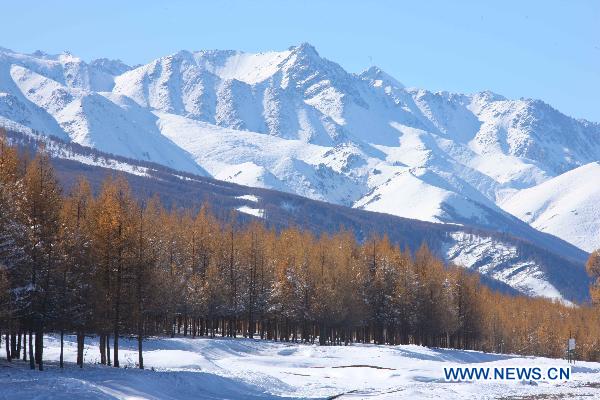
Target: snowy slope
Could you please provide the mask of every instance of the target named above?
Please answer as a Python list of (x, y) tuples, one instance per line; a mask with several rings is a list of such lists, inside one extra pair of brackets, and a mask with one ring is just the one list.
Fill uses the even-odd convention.
[(484, 235), (465, 234), (464, 232), (456, 232), (449, 235), (453, 240), (446, 243), (443, 249), (446, 258), (455, 264), (466, 266), (482, 275), (503, 283), (515, 289), (519, 292), (531, 296), (540, 296), (560, 300), (569, 304), (562, 295), (559, 286), (551, 282), (546, 273), (534, 259), (523, 259), (517, 246), (513, 244), (500, 242), (492, 237)]
[(460, 94), (408, 88), (378, 67), (372, 67), (359, 74), (349, 73), (339, 65), (322, 57), (313, 46), (305, 43), (285, 50), (253, 54), (229, 50), (181, 51), (134, 68), (104, 58), (88, 64), (68, 53), (54, 56), (39, 52), (28, 55), (0, 49), (0, 122), (7, 121), (127, 157), (148, 160), (193, 173), (208, 172), (212, 177), (237, 183), (280, 190), (328, 202), (429, 221), (471, 225), (527, 237), (536, 234), (524, 229), (501, 205), (518, 191), (530, 188), (583, 165), (600, 160), (600, 124), (568, 118), (542, 101), (529, 99), (511, 100), (490, 92)]
[[(467, 95), (409, 89), (375, 66), (359, 75), (351, 74), (320, 56), (312, 46), (304, 44), (283, 52), (252, 54), (229, 51), (182, 52), (156, 60), (119, 77), (114, 90), (153, 110), (158, 115), (161, 132), (195, 156), (196, 161), (217, 177), (235, 182), (289, 191), (313, 198), (408, 217), (441, 222), (470, 222), (497, 229), (503, 212), (495, 203), (517, 190), (534, 185), (579, 165), (600, 158), (599, 125), (566, 117), (542, 102), (530, 100), (509, 100), (489, 92)], [(501, 230), (511, 231), (505, 223)]]
[(600, 162), (593, 162), (572, 170), (531, 188), (521, 190), (500, 204), (504, 209), (529, 223), (538, 230), (555, 235), (589, 252), (600, 248)]
[[(156, 117), (150, 112), (140, 107), (131, 100), (96, 90), (111, 90), (115, 76), (110, 76), (108, 71), (122, 72), (128, 68), (120, 66), (119, 62), (94, 62), (89, 65), (70, 55), (32, 57), (10, 53), (0, 54), (0, 74), (4, 75), (0, 81), (0, 91), (11, 90), (0, 94), (0, 111), (6, 108), (5, 118), (41, 132), (69, 139), (76, 143), (94, 147), (106, 152), (142, 160), (150, 160), (188, 172), (203, 173), (201, 169), (184, 150), (174, 145), (159, 132), (155, 124)], [(18, 118), (12, 114), (19, 110), (24, 110)], [(13, 103), (2, 106), (2, 100)]]
[(56, 362), (59, 357), (60, 343), (56, 337), (46, 336), (44, 354), (46, 360), (46, 372), (28, 371), (28, 364), (18, 360), (9, 365), (1, 360), (0, 383), (7, 398), (68, 399), (76, 398), (97, 399), (317, 399), (404, 399), (427, 398), (462, 399), (597, 398), (600, 394), (597, 383), (600, 378), (600, 363), (579, 362), (572, 368), (571, 381), (529, 383), (517, 381), (445, 382), (444, 367), (538, 367), (545, 373), (549, 367), (568, 367), (566, 360), (443, 349), (432, 349), (413, 345), (391, 346), (360, 345), (342, 346), (322, 346), (237, 339), (174, 338), (170, 339), (152, 338), (144, 343), (144, 361), (147, 369), (143, 371), (134, 368), (137, 360), (136, 341), (120, 340), (121, 365), (130, 367), (119, 369), (92, 364), (99, 361), (98, 338), (87, 338), (84, 353), (84, 369), (75, 367), (76, 353), (76, 339), (67, 335), (65, 345), (65, 370), (59, 370)]

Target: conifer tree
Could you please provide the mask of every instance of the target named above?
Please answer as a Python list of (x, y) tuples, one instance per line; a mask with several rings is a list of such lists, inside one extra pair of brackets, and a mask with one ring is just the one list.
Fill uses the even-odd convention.
[(36, 352), (35, 360), (40, 370), (43, 370), (43, 335), (47, 325), (54, 316), (52, 314), (55, 309), (53, 302), (56, 300), (54, 284), (58, 257), (56, 253), (60, 223), (60, 211), (62, 200), (61, 191), (50, 162), (48, 154), (41, 150), (27, 167), (23, 180), (24, 184), (24, 207), (26, 218), (26, 223), (29, 229), (28, 236), (29, 245), (25, 248), (29, 254), (29, 290), (25, 297), (29, 299), (29, 313), (36, 336), (35, 348)]
[(59, 291), (58, 295), (60, 319), (61, 343), (61, 367), (62, 365), (62, 341), (65, 328), (76, 331), (77, 339), (77, 365), (83, 367), (84, 338), (87, 330), (91, 328), (94, 316), (93, 294), (95, 290), (94, 279), (97, 273), (92, 259), (91, 210), (93, 206), (93, 200), (90, 186), (86, 179), (80, 178), (69, 194), (63, 201), (61, 217), (60, 248), (62, 255), (60, 266)]

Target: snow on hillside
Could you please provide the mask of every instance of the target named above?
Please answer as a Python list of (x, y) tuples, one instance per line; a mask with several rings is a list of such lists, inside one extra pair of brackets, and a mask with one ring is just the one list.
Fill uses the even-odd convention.
[(255, 203), (259, 201), (259, 197), (258, 197), (254, 195), (241, 195), (243, 196), (238, 196), (235, 198), (252, 202), (256, 202)]
[(259, 209), (246, 206), (242, 206), (237, 208), (237, 211), (247, 214), (252, 215), (259, 218), (264, 218), (264, 211), (263, 209)]
[[(373, 191), (355, 203), (355, 206), (366, 210), (393, 214), (409, 218), (424, 220), (434, 222), (452, 222), (458, 219), (456, 214), (460, 214), (461, 218), (473, 221), (484, 221), (488, 218), (493, 218), (493, 215), (488, 215), (488, 211), (468, 197), (446, 188), (447, 182), (437, 175), (423, 168), (407, 168), (395, 173), (395, 175), (382, 184), (378, 185)], [(440, 188), (435, 181), (443, 182)]]
[(304, 399), (312, 398), (379, 399), (443, 398), (447, 399), (592, 398), (599, 397), (600, 363), (579, 362), (572, 368), (572, 381), (530, 383), (515, 381), (499, 382), (451, 383), (444, 380), (443, 367), (567, 367), (567, 362), (563, 360), (441, 349), (432, 349), (413, 345), (393, 346), (360, 345), (342, 346), (320, 346), (238, 339), (207, 339), (197, 338), (151, 339), (145, 342), (144, 360), (147, 368), (144, 372), (134, 368), (137, 360), (136, 342), (125, 340), (120, 341), (121, 365), (130, 367), (119, 369), (92, 364), (99, 361), (97, 339), (87, 339), (84, 356), (86, 364), (82, 370), (75, 366), (76, 344), (74, 337), (66, 337), (65, 350), (66, 369), (59, 370), (57, 364), (60, 344), (56, 337), (46, 337), (44, 355), (49, 361), (44, 372), (28, 370), (28, 364), (18, 360), (8, 365), (3, 359), (0, 363), (0, 383), (3, 397), (14, 399), (37, 398), (70, 399), (75, 398), (98, 399)]
[(593, 162), (572, 170), (533, 187), (519, 191), (500, 204), (504, 209), (529, 223), (538, 230), (555, 235), (589, 252), (600, 248), (600, 162)]
[[(359, 75), (350, 74), (319, 55), (311, 45), (303, 44), (286, 51), (252, 54), (229, 51), (182, 52), (159, 59), (119, 77), (114, 91), (130, 97), (159, 116), (160, 131), (194, 156), (197, 162), (218, 178), (240, 183), (288, 191), (317, 199), (431, 221), (467, 223), (471, 221), (484, 226), (497, 228), (500, 210), (496, 202), (517, 190), (528, 187), (600, 156), (598, 125), (569, 119), (540, 101), (510, 100), (489, 92), (467, 95), (409, 89), (375, 66)], [(406, 168), (423, 171), (410, 177)], [(567, 132), (578, 139), (565, 140)]]
[(131, 68), (119, 60), (99, 59), (88, 64), (79, 58), (67, 52), (56, 55), (51, 55), (38, 50), (32, 54), (23, 54), (7, 49), (0, 48), (0, 64), (4, 67), (12, 65), (19, 65), (29, 70), (70, 88), (76, 88), (91, 91), (110, 91), (114, 85), (114, 77), (125, 72)]
[[(202, 174), (202, 168), (195, 163), (186, 151), (176, 146), (162, 135), (155, 126), (155, 116), (150, 112), (141, 108), (131, 100), (94, 90), (110, 90), (113, 84), (103, 87), (91, 79), (90, 75), (93, 68), (70, 55), (63, 55), (52, 57), (43, 55), (38, 58), (10, 53), (0, 55), (0, 74), (7, 74), (0, 78), (0, 91), (11, 89), (8, 93), (0, 94), (8, 104), (4, 106), (8, 112), (3, 116), (23, 126), (31, 128), (41, 132), (69, 139), (76, 143), (97, 148), (105, 152), (138, 159), (157, 162), (176, 169)], [(104, 62), (95, 64), (105, 70), (112, 66)], [(18, 117), (12, 115), (16, 110), (23, 110)], [(0, 99), (0, 112), (4, 109)], [(124, 70), (113, 66), (118, 71)]]
[(240, 52), (228, 52), (224, 53), (217, 51), (203, 51), (195, 53), (194, 57), (199, 65), (203, 65), (208, 71), (218, 76), (224, 80), (238, 80), (250, 84), (252, 84), (264, 81), (277, 72), (278, 66), (290, 55), (291, 51), (275, 52), (268, 52), (255, 54)]
[(336, 165), (327, 165), (322, 161), (327, 159), (327, 147), (311, 144), (298, 140), (288, 140), (273, 136), (247, 131), (243, 131), (225, 128), (175, 115), (156, 112), (159, 126), (164, 135), (177, 144), (188, 149), (198, 163), (204, 167), (215, 178), (245, 185), (263, 187), (295, 193), (311, 198), (349, 205), (360, 195), (362, 188), (355, 182), (336, 170)]
[[(358, 74), (349, 73), (339, 65), (322, 57), (313, 46), (305, 43), (285, 50), (254, 54), (228, 50), (181, 51), (133, 68), (118, 61), (102, 59), (86, 63), (72, 54), (50, 55), (40, 52), (26, 55), (0, 48), (0, 119), (119, 155), (161, 163), (169, 167), (247, 185), (276, 189), (320, 200), (424, 220), (472, 225), (513, 233), (520, 230), (500, 206), (519, 191), (538, 185), (580, 166), (600, 160), (600, 124), (569, 118), (538, 99), (511, 100), (490, 92), (460, 94), (409, 88), (376, 66)], [(570, 234), (562, 237), (580, 246), (594, 245)], [(577, 190), (589, 191), (589, 183), (579, 179)], [(575, 222), (571, 211), (560, 218)], [(589, 203), (594, 216), (599, 206)], [(536, 226), (534, 220), (518, 215)]]
[(559, 290), (550, 283), (538, 264), (532, 260), (521, 260), (516, 246), (498, 242), (494, 238), (457, 232), (450, 235), (453, 241), (446, 243), (442, 251), (447, 259), (457, 265), (465, 266), (481, 274), (506, 284), (524, 294), (531, 296), (540, 296), (562, 301), (567, 304), (571, 303), (564, 299)]

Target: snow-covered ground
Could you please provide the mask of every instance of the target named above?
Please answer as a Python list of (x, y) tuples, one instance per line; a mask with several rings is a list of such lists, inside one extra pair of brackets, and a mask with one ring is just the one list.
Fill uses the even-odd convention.
[(143, 371), (133, 368), (137, 359), (136, 341), (121, 341), (121, 364), (127, 368), (116, 369), (95, 364), (98, 360), (97, 340), (88, 338), (85, 351), (86, 366), (82, 369), (75, 367), (76, 348), (73, 336), (67, 339), (65, 350), (67, 365), (62, 371), (58, 368), (59, 342), (55, 337), (46, 337), (45, 356), (49, 361), (45, 372), (30, 371), (22, 361), (10, 363), (0, 360), (0, 399), (266, 399), (289, 398), (335, 398), (420, 399), (424, 398), (467, 399), (500, 398), (504, 399), (579, 398), (600, 398), (600, 363), (578, 362), (573, 369), (571, 382), (556, 383), (540, 382), (536, 384), (513, 382), (450, 383), (445, 381), (443, 368), (452, 366), (511, 367), (567, 367), (566, 360), (491, 354), (469, 351), (432, 349), (416, 346), (388, 346), (358, 345), (334, 347), (280, 343), (245, 339), (209, 339), (197, 338), (151, 339), (145, 342), (145, 362), (147, 369)]

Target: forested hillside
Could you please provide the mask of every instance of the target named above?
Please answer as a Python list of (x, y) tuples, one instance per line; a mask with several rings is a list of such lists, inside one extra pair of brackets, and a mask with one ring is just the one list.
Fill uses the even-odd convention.
[(9, 142), (17, 145), (32, 158), (38, 148), (44, 148), (50, 157), (61, 187), (67, 194), (82, 176), (86, 177), (94, 194), (99, 194), (104, 179), (122, 174), (126, 178), (135, 198), (141, 201), (160, 193), (160, 202), (168, 209), (187, 209), (195, 213), (205, 204), (210, 204), (211, 213), (222, 222), (228, 221), (235, 210), (238, 223), (244, 223), (257, 219), (277, 231), (291, 227), (297, 227), (317, 235), (325, 233), (333, 234), (342, 229), (348, 230), (362, 243), (374, 235), (387, 235), (392, 243), (402, 248), (418, 249), (424, 242), (436, 256), (481, 274), (482, 282), (488, 286), (509, 293), (515, 293), (581, 302), (589, 299), (588, 286), (590, 282), (583, 267), (588, 254), (556, 237), (542, 233), (522, 223), (519, 231), (512, 234), (497, 232), (467, 225), (433, 223), (350, 208), (318, 201), (287, 193), (266, 189), (249, 187), (173, 170), (154, 163), (138, 161), (101, 152), (97, 150), (32, 132), (8, 130), (6, 135)]
[(600, 317), (597, 310), (586, 306), (572, 307), (548, 300), (498, 294), (480, 285), (478, 276), (438, 260), (425, 245), (412, 253), (391, 243), (387, 237), (373, 236), (359, 243), (349, 231), (318, 235), (292, 227), (276, 231), (256, 221), (242, 224), (233, 213), (226, 221), (214, 217), (208, 204), (200, 210), (165, 209), (158, 198), (135, 199), (125, 178), (107, 179), (96, 195), (82, 178), (66, 193), (62, 192), (48, 154), (42, 151), (33, 158), (20, 154), (3, 139), (0, 143), (0, 320), (7, 358), (28, 358), (31, 368), (43, 369), (43, 332), (75, 333), (78, 337), (78, 364), (83, 366), (83, 335), (100, 335), (99, 349), (102, 364), (120, 365), (119, 339), (124, 336), (138, 337), (139, 367), (143, 368), (143, 338), (150, 335), (258, 337), (269, 340), (315, 342), (325, 346), (359, 342), (382, 344), (414, 344), (560, 357), (570, 329), (577, 339), (580, 357), (592, 360), (599, 359)]

